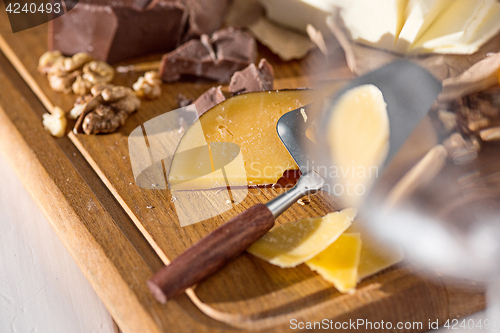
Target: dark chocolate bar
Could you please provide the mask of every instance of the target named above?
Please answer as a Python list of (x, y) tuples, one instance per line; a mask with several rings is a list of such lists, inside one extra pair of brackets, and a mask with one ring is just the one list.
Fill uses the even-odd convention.
[(90, 53), (95, 59), (111, 63), (138, 56), (154, 53), (164, 52), (173, 50), (187, 38), (205, 33), (209, 34), (220, 27), (228, 0), (205, 1), (199, 0), (95, 0), (82, 0), (66, 14), (49, 22), (49, 32), (48, 41), (50, 50), (58, 50), (68, 56), (80, 52)]

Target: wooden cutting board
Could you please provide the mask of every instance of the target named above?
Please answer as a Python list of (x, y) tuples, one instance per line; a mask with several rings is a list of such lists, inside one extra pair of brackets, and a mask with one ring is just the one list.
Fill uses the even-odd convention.
[[(417, 321), (425, 324), (409, 331), (426, 331), (428, 320), (455, 318), (475, 312), (484, 307), (484, 296), (481, 291), (463, 284), (459, 287), (437, 277), (431, 281), (420, 276), (406, 264), (400, 264), (363, 281), (353, 295), (343, 295), (304, 265), (291, 269), (281, 269), (245, 253), (219, 272), (187, 292), (190, 299), (207, 316), (237, 328), (268, 330), (286, 330), (291, 319), (302, 321), (319, 321), (326, 319), (341, 321), (361, 318), (372, 321)], [(162, 261), (166, 264), (198, 240), (235, 215), (258, 202), (265, 202), (279, 194), (280, 190), (268, 188), (251, 196), (221, 215), (186, 227), (180, 227), (170, 192), (166, 190), (143, 189), (135, 185), (128, 149), (128, 136), (133, 130), (147, 121), (177, 108), (176, 98), (179, 93), (193, 99), (215, 84), (205, 81), (166, 84), (162, 85), (162, 96), (159, 100), (143, 102), (140, 110), (129, 118), (126, 124), (113, 134), (92, 136), (69, 134), (69, 138), (85, 158), (134, 223)], [(38, 59), (46, 50), (46, 25), (15, 34), (9, 33), (6, 20), (0, 20), (0, 48), (45, 107), (50, 110), (56, 105), (69, 111), (76, 97), (55, 92), (50, 89), (47, 79), (36, 70)], [(311, 81), (305, 73), (323, 60), (321, 54), (315, 52), (302, 61), (283, 62), (259, 45), (259, 55), (265, 57), (273, 64), (276, 75), (276, 89), (310, 86)], [(335, 199), (325, 194), (318, 194), (305, 206), (295, 204), (277, 220), (279, 224), (305, 217), (319, 216), (341, 208)], [(331, 78), (350, 77), (341, 53), (328, 70)], [(141, 73), (117, 74), (114, 83), (130, 86)], [(124, 323), (133, 319), (123, 317), (123, 306), (107, 303), (112, 314)], [(107, 249), (109, 256), (127, 256), (123, 249)], [(100, 295), (112, 292), (95, 285), (100, 282), (94, 282), (94, 286)], [(135, 60), (140, 61), (158, 60), (160, 55)], [(99, 274), (95, 267), (86, 274)], [(196, 203), (188, 208), (196, 212)], [(143, 288), (144, 281), (134, 281)], [(152, 310), (146, 306), (143, 310), (147, 313)], [(66, 235), (62, 232), (60, 237), (76, 237)]]

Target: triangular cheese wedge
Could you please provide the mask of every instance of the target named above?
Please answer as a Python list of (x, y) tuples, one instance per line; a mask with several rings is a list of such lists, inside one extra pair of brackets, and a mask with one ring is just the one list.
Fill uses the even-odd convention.
[(370, 232), (356, 222), (347, 229), (345, 233), (359, 233), (361, 236), (362, 246), (358, 271), (358, 282), (368, 277), (378, 273), (402, 261), (404, 257), (402, 249), (398, 246), (392, 244), (388, 244), (370, 235)]
[(358, 279), (358, 268), (360, 260), (362, 245), (361, 237), (359, 233), (344, 233), (332, 244), (324, 251), (310, 260), (306, 261), (306, 265), (319, 274), (326, 280), (332, 283), (341, 293), (354, 292)]

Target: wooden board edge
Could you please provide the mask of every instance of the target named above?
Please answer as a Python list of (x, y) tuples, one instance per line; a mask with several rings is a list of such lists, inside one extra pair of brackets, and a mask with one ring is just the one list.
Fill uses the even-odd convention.
[[(121, 328), (127, 331), (133, 331), (139, 329), (143, 332), (160, 332), (153, 320), (141, 305), (131, 288), (123, 279), (114, 265), (89, 231), (83, 224), (78, 215), (60, 189), (52, 180), (48, 172), (39, 161), (33, 151), (26, 143), (0, 105), (0, 150), (13, 168), (22, 183), (43, 213), (90, 283)], [(79, 253), (78, 249), (67, 241), (71, 238), (78, 239), (92, 245), (92, 257)], [(39, 199), (51, 192), (51, 200), (55, 204), (51, 207)], [(111, 278), (114, 284), (112, 294), (106, 286), (109, 282), (103, 279)], [(122, 319), (128, 317), (134, 318), (133, 323)], [(66, 207), (66, 209), (56, 209), (59, 207)], [(116, 308), (117, 304), (120, 308)]]
[(47, 96), (45, 95), (40, 87), (20, 60), (12, 49), (5, 40), (0, 33), (0, 49), (18, 72), (24, 80), (40, 100), (49, 112), (52, 112), (54, 106)]
[(140, 222), (135, 215), (117, 192), (115, 188), (107, 178), (92, 157), (85, 149), (74, 133), (70, 132), (68, 136), (73, 143), (98, 175), (101, 180), (106, 186), (120, 204), (127, 214), (132, 220), (136, 226), (141, 232), (148, 242), (153, 248), (162, 261), (165, 265), (170, 263), (170, 261), (157, 243), (152, 236), (144, 227)]

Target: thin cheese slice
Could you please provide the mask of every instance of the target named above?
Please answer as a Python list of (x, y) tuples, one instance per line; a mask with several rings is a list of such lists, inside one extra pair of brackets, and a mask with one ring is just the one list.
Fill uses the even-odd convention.
[(306, 265), (319, 274), (326, 280), (332, 283), (341, 293), (354, 292), (358, 279), (358, 268), (360, 260), (362, 245), (361, 237), (359, 233), (343, 233), (337, 240), (321, 253), (310, 260), (306, 261)]
[(452, 4), (440, 15), (421, 37), (409, 48), (413, 53), (426, 52), (435, 52), (440, 49), (442, 50), (446, 49), (450, 50), (455, 49), (461, 45), (468, 45), (472, 40), (476, 39), (476, 35), (479, 29), (487, 18), (491, 10), (497, 5), (496, 0), (454, 0)]
[(352, 39), (358, 42), (375, 47), (390, 50), (394, 50), (394, 45), (403, 27), (405, 19), (405, 11), (408, 0), (345, 0), (341, 1), (337, 0), (336, 4), (342, 8), (340, 13), (346, 27), (350, 31)]
[(404, 53), (408, 50), (411, 45), (416, 42), (429, 27), (443, 10), (451, 5), (454, 0), (409, 0), (406, 12), (406, 20), (400, 33), (395, 45), (395, 49), (397, 52)]
[(247, 249), (248, 252), (260, 258), (283, 268), (294, 267), (312, 258), (323, 251), (329, 246), (351, 225), (354, 210), (350, 209), (349, 210), (331, 213), (321, 218), (309, 218), (287, 223), (273, 229)]
[(332, 191), (343, 199), (350, 206), (357, 206), (370, 185), (378, 175), (378, 168), (387, 155), (389, 144), (389, 120), (385, 102), (381, 91), (375, 85), (362, 85), (348, 91), (341, 96), (334, 108), (328, 127), (328, 139), (333, 164), (337, 169), (337, 174), (332, 174), (334, 183)]
[(347, 229), (345, 233), (358, 233), (361, 235), (362, 245), (358, 270), (358, 282), (368, 277), (378, 273), (402, 261), (404, 257), (402, 249), (396, 245), (386, 243), (370, 235), (370, 232), (361, 227), (357, 222)]

